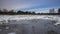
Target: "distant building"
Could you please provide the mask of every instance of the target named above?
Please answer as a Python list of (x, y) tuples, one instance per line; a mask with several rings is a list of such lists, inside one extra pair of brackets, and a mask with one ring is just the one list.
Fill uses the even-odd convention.
[(60, 7), (58, 10), (58, 13), (60, 13)]
[(50, 9), (50, 12), (48, 13), (54, 13), (54, 9)]

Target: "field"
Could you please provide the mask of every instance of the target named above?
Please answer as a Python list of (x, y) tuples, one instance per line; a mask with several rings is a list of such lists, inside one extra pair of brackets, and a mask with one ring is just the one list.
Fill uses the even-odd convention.
[(60, 25), (59, 27), (60, 21), (60, 16), (58, 15), (0, 15), (0, 33), (3, 34), (60, 34)]

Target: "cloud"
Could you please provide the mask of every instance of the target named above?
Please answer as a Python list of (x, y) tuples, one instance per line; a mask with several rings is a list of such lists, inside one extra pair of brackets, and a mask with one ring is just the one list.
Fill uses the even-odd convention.
[(30, 8), (35, 6), (38, 5), (33, 3), (35, 2), (28, 0), (30, 1), (26, 0), (0, 0), (0, 8), (3, 9), (21, 9)]
[[(0, 8), (4, 9), (2, 8), (11, 9), (17, 9), (29, 10), (29, 11), (32, 10), (32, 11), (36, 10), (40, 10), (42, 8), (55, 7), (60, 6), (59, 3), (60, 5), (60, 0), (0, 0)], [(27, 8), (28, 9), (26, 9), (26, 8)]]
[[(49, 13), (50, 9), (52, 9), (54, 8), (43, 8), (39, 10), (36, 10), (36, 13)], [(54, 13), (58, 13), (58, 8), (57, 7), (55, 8), (54, 9)]]

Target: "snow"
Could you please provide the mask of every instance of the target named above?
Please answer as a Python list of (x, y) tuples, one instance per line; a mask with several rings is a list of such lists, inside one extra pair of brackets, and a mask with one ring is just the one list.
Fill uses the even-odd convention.
[(47, 19), (51, 20), (55, 20), (59, 21), (55, 24), (60, 24), (60, 19), (59, 15), (0, 15), (0, 21), (4, 21), (5, 20), (7, 24), (9, 19), (10, 20), (12, 21), (13, 20), (19, 21), (20, 20), (26, 20), (37, 19)]
[(13, 32), (11, 33), (7, 33), (10, 34), (16, 34)]
[[(0, 17), (0, 21), (2, 21), (6, 20), (6, 23), (11, 24), (16, 24), (21, 25), (17, 27), (18, 31), (22, 32), (20, 31), (24, 30), (23, 34), (24, 33), (25, 34), (47, 34), (48, 31), (52, 30), (58, 33), (59, 34), (60, 34), (60, 29), (53, 24), (52, 23), (51, 19), (52, 20), (56, 20), (59, 21), (55, 24), (60, 24), (60, 19), (59, 15), (1, 15)], [(8, 33), (11, 34), (16, 34), (14, 33)]]

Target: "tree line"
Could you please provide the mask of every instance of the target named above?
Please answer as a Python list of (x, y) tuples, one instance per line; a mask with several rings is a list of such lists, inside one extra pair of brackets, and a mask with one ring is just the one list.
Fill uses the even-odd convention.
[(15, 12), (14, 10), (9, 10), (9, 11), (6, 9), (1, 10), (0, 8), (0, 15), (60, 15), (60, 9), (58, 9), (58, 13), (36, 13), (33, 11), (23, 11), (19, 10)]
[(5, 9), (1, 10), (0, 11), (0, 15), (18, 15), (23, 14), (21, 15), (28, 14), (37, 14), (34, 12), (29, 11), (25, 11), (25, 12), (20, 10), (16, 12), (13, 10), (9, 10), (9, 11)]

